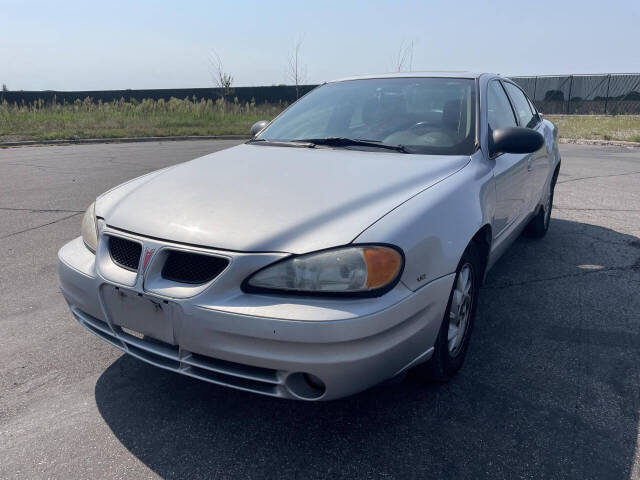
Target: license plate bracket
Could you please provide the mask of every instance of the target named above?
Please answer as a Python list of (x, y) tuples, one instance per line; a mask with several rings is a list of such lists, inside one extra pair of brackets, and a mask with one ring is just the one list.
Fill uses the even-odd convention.
[(176, 345), (174, 324), (176, 317), (175, 311), (178, 307), (175, 303), (137, 293), (137, 292), (110, 285), (103, 285), (101, 292), (102, 298), (108, 317), (112, 324), (129, 329), (158, 340), (171, 344)]

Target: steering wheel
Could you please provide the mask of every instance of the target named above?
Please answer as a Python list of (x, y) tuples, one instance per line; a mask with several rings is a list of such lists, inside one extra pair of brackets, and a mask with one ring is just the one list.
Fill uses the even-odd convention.
[(439, 144), (446, 145), (452, 145), (456, 143), (455, 137), (448, 131), (442, 128), (439, 124), (428, 121), (419, 121), (404, 131), (421, 139), (421, 143), (437, 145)]
[(416, 130), (429, 129), (434, 129), (439, 130), (439, 129), (433, 122), (427, 121), (419, 121), (410, 127), (409, 130), (413, 132)]

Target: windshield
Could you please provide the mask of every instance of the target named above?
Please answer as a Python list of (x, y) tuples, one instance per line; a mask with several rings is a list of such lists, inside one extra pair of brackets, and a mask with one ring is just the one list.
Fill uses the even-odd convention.
[[(411, 153), (465, 155), (473, 154), (475, 142), (475, 82), (470, 79), (440, 78), (388, 78), (345, 81), (326, 84), (315, 89), (290, 107), (272, 122), (257, 138), (264, 141), (283, 142), (310, 139), (340, 138), (382, 143), (388, 145), (402, 145)], [(344, 144), (345, 149), (355, 146)]]

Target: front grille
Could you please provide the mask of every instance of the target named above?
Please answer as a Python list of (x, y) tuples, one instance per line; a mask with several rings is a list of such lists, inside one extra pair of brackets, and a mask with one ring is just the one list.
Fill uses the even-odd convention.
[(138, 270), (142, 247), (140, 243), (122, 238), (121, 237), (109, 236), (109, 252), (112, 259), (116, 264), (126, 269), (134, 271)]
[(229, 262), (226, 258), (172, 250), (168, 255), (162, 270), (162, 278), (180, 283), (197, 284), (203, 284), (217, 277), (227, 266)]

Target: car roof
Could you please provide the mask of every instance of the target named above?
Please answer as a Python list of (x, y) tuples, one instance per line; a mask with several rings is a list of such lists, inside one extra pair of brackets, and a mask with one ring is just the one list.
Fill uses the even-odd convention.
[(347, 77), (334, 80), (327, 83), (332, 83), (345, 81), (369, 79), (388, 78), (426, 78), (430, 77), (443, 78), (462, 78), (475, 79), (485, 74), (481, 72), (459, 71), (421, 71), (419, 72), (399, 72), (375, 74), (364, 75)]

